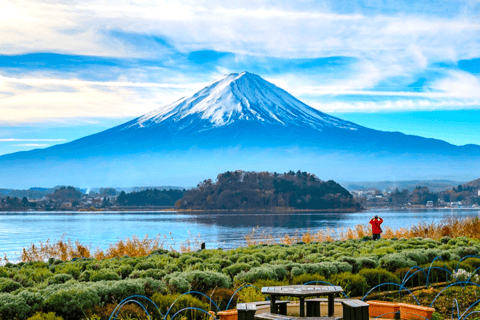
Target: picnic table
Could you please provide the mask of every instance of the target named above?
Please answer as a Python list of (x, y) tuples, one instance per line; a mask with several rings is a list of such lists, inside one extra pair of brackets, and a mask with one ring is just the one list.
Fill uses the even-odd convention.
[(284, 296), (293, 297), (298, 297), (300, 301), (300, 317), (305, 317), (305, 297), (324, 296), (328, 296), (328, 317), (332, 317), (334, 314), (334, 295), (338, 293), (342, 293), (343, 289), (339, 286), (306, 285), (292, 285), (290, 286), (263, 287), (261, 290), (262, 293), (270, 296), (270, 314), (278, 314), (276, 299), (278, 297)]

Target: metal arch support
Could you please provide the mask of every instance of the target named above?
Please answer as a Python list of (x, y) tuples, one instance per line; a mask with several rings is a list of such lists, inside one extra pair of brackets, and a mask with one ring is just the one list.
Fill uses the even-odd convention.
[(419, 301), (418, 300), (414, 294), (407, 288), (402, 284), (395, 283), (391, 282), (386, 282), (388, 283), (383, 283), (376, 286), (369, 291), (367, 293), (362, 299), (362, 301), (374, 290), (382, 286), (387, 285), (392, 285), (399, 286), (402, 290), (402, 288), (408, 291), (414, 298), (418, 305), (420, 305)]
[(213, 319), (216, 320), (211, 314), (204, 310), (196, 307), (189, 307), (182, 309), (178, 311), (172, 316), (170, 320), (172, 320), (181, 312), (188, 310), (197, 310), (203, 312), (209, 316)]
[(188, 294), (195, 293), (199, 294), (205, 297), (210, 300), (211, 304), (212, 302), (215, 307), (216, 307), (218, 311), (222, 311), (221, 310), (213, 300), (209, 297), (203, 293), (196, 291), (189, 291), (179, 296), (172, 304), (167, 311), (163, 319), (165, 320), (169, 313), (171, 309), (179, 299), (183, 296)]
[(445, 262), (441, 256), (438, 256), (434, 258), (430, 265), (428, 269), (428, 275), (426, 279), (426, 288), (428, 288), (430, 272), (433, 264), (437, 259), (443, 260), (441, 261), (444, 262), (445, 265)]
[[(462, 284), (469, 285), (474, 285), (480, 287), (480, 284), (474, 283), (475, 282), (465, 281), (460, 281), (449, 285), (442, 289), (432, 301), (432, 302), (429, 307), (432, 307), (436, 300), (444, 291), (453, 286), (460, 285), (464, 285)], [(478, 301), (473, 304), (475, 304), (480, 301), (479, 299)]]
[(465, 319), (472, 314), (479, 313), (480, 313), (480, 311), (475, 311), (471, 312), (462, 318), (458, 320), (464, 320)]
[[(429, 268), (429, 274), (430, 276), (430, 269), (435, 269), (444, 271), (449, 273), (452, 277), (456, 279), (458, 283), (458, 278), (454, 276), (454, 272), (453, 274), (450, 270), (444, 268), (436, 267), (435, 268), (434, 266)], [(427, 278), (427, 287), (428, 289), (429, 277), (429, 276)]]
[(229, 310), (230, 303), (231, 303), (234, 297), (237, 293), (238, 292), (243, 289), (249, 287), (253, 287), (260, 291), (262, 291), (259, 288), (250, 284), (245, 284), (247, 285), (244, 285), (239, 288), (234, 292), (229, 300), (228, 304), (227, 305), (226, 310)]
[[(146, 309), (143, 304), (136, 300), (127, 300), (119, 307), (115, 314), (115, 316), (113, 320), (116, 320), (119, 312), (120, 312), (123, 307), (124, 306), (129, 303), (135, 303), (139, 305), (145, 312), (150, 320), (152, 318)], [(112, 316), (111, 314), (110, 318)], [(113, 315), (113, 312), (112, 313)]]
[[(425, 277), (427, 278), (427, 274), (425, 273), (425, 269), (422, 268), (418, 266), (413, 266), (415, 267), (410, 268), (405, 275), (403, 281), (402, 279), (402, 284), (406, 283), (407, 281), (417, 273), (421, 271), (423, 272)], [(410, 275), (409, 274), (412, 269), (418, 269), (417, 271)], [(407, 277), (408, 275), (408, 279)]]
[[(457, 319), (460, 319), (459, 305), (457, 300), (458, 299), (454, 298), (454, 302), (456, 303), (457, 311)], [(452, 311), (452, 320), (453, 318), (453, 310)], [(453, 305), (452, 308), (453, 309)]]
[(456, 267), (455, 272), (458, 272), (458, 268), (460, 264), (463, 260), (465, 260), (469, 258), (479, 258), (480, 260), (480, 256), (476, 255), (468, 255), (464, 257), (460, 259), (460, 260)]
[[(159, 313), (162, 319), (164, 317), (157, 305), (150, 299), (148, 297), (141, 295), (132, 295), (122, 300), (116, 307), (113, 311), (112, 313), (112, 315), (114, 311), (122, 305), (122, 303), (133, 298), (142, 298), (152, 303), (155, 307)], [(111, 316), (109, 319), (110, 320)]]
[[(462, 314), (459, 318), (460, 319), (464, 319), (464, 314), (466, 313), (474, 306), (478, 303), (480, 302), (480, 299), (470, 305)], [(478, 312), (477, 310), (476, 312)], [(466, 319), (466, 316), (465, 317)]]
[[(312, 284), (313, 283), (317, 284), (318, 283), (327, 284), (333, 286), (337, 286), (333, 284), (325, 281), (316, 280), (314, 281), (310, 281), (303, 284), (304, 285)], [(347, 296), (344, 292), (340, 292), (348, 299), (349, 299), (348, 294)]]

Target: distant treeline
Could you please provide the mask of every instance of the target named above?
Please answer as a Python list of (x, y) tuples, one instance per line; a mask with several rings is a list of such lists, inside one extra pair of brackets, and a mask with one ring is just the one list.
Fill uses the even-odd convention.
[(117, 199), (117, 204), (127, 206), (173, 206), (177, 201), (183, 197), (185, 190), (173, 190), (171, 189), (169, 190), (148, 189), (138, 192), (126, 193), (123, 191), (120, 193)]
[(360, 205), (356, 202), (348, 191), (333, 180), (327, 181), (322, 181), (312, 174), (299, 171), (291, 171), (287, 173), (251, 172), (238, 171), (232, 172), (228, 171), (217, 176), (216, 183), (209, 179), (202, 182), (195, 188), (186, 192), (183, 198), (176, 203), (177, 207), (183, 209), (241, 209), (287, 207), (302, 209), (360, 209)]

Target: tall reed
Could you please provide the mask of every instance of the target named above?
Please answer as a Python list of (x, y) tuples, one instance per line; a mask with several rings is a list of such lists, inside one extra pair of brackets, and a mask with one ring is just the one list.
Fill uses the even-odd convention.
[[(421, 222), (408, 228), (393, 229), (389, 227), (383, 228), (382, 238), (410, 238), (421, 237), (425, 238), (438, 239), (445, 236), (449, 236), (453, 238), (463, 236), (480, 239), (480, 219), (477, 217), (468, 218), (451, 216), (438, 222)], [(300, 235), (296, 232), (295, 234), (275, 235), (264, 230), (260, 233), (258, 228), (253, 228), (252, 232), (246, 235), (245, 238), (247, 245), (268, 244), (282, 243), (286, 244), (290, 244), (302, 241), (306, 243), (313, 242), (321, 242), (338, 240), (359, 239), (371, 235), (371, 230), (370, 225), (357, 225), (352, 228), (345, 228), (337, 229), (327, 228), (314, 233), (308, 231)]]
[[(181, 252), (187, 252), (199, 249), (202, 240), (200, 235), (192, 236), (189, 232), (189, 238), (183, 242), (177, 243), (171, 233), (167, 235), (158, 235), (154, 238), (149, 238), (147, 234), (142, 240), (135, 235), (130, 238), (121, 239), (114, 243), (104, 250), (97, 248), (93, 252), (90, 245), (81, 244), (77, 239), (74, 243), (71, 239), (64, 240), (64, 236), (55, 242), (51, 243), (49, 238), (46, 242), (41, 242), (37, 245), (33, 244), (29, 247), (23, 249), (21, 257), (22, 262), (46, 260), (50, 258), (65, 260), (82, 257), (88, 258), (103, 259), (126, 256), (135, 257), (148, 255), (153, 251), (159, 249), (167, 249), (173, 251), (175, 247)], [(437, 222), (421, 222), (408, 228), (393, 229), (389, 227), (385, 227), (381, 238), (411, 238), (420, 237), (438, 239), (444, 236), (456, 237), (463, 236), (480, 239), (480, 221), (479, 217), (465, 218), (452, 216)], [(357, 225), (353, 228), (335, 229), (329, 228), (313, 233), (309, 231), (301, 234), (297, 232), (291, 235), (287, 234), (279, 236), (265, 230), (260, 233), (258, 227), (244, 237), (247, 245), (284, 243), (291, 244), (301, 241), (306, 243), (313, 242), (321, 242), (339, 240), (358, 239), (371, 234), (371, 228), (367, 225)], [(5, 254), (3, 261), (8, 262), (8, 258)]]

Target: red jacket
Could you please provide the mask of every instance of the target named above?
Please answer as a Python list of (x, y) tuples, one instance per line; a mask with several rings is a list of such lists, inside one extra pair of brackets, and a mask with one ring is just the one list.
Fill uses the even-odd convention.
[(380, 234), (380, 226), (383, 222), (383, 219), (381, 218), (377, 219), (379, 220), (371, 219), (369, 223), (371, 224), (372, 228), (372, 233), (375, 234)]

